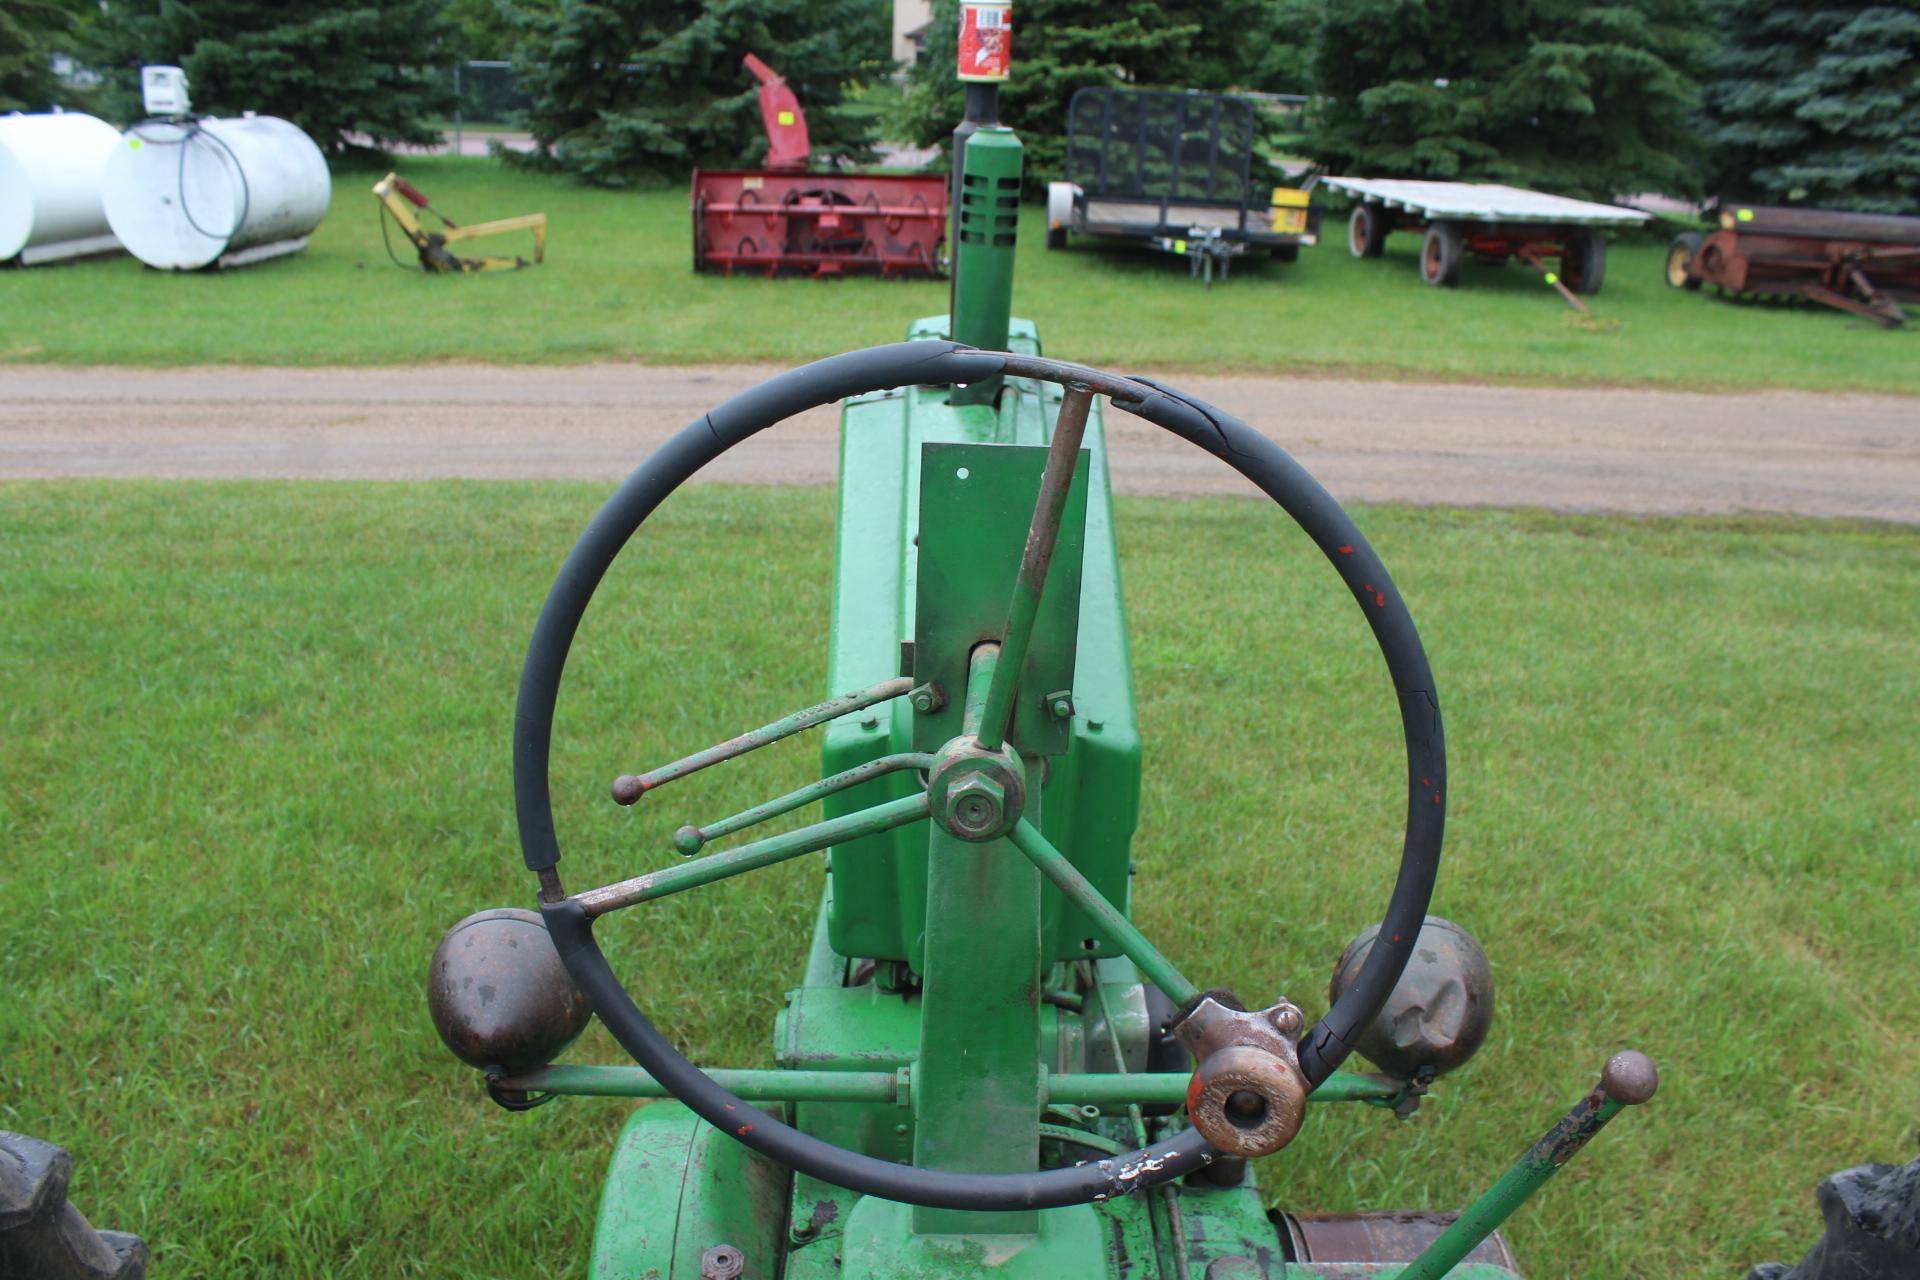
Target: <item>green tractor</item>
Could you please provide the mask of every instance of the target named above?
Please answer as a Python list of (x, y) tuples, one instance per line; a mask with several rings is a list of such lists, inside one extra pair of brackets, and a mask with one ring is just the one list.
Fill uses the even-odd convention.
[[(953, 314), (914, 322), (905, 342), (836, 356), (782, 375), (710, 411), (645, 461), (604, 505), (565, 561), (536, 625), (522, 675), (513, 744), (517, 828), (539, 909), (487, 911), (456, 924), (434, 956), (429, 993), (436, 1026), (502, 1105), (520, 1110), (566, 1094), (676, 1099), (638, 1107), (617, 1142), (602, 1201), (591, 1269), (596, 1280), (867, 1280), (932, 1277), (1272, 1280), (1378, 1275), (1513, 1280), (1517, 1268), (1494, 1228), (1620, 1109), (1654, 1094), (1653, 1065), (1630, 1051), (1466, 1213), (1321, 1215), (1268, 1212), (1250, 1164), (1285, 1147), (1318, 1104), (1364, 1104), (1406, 1115), (1440, 1074), (1464, 1063), (1486, 1034), (1494, 997), (1485, 958), (1466, 931), (1426, 913), (1439, 867), (1448, 791), (1438, 690), (1408, 608), (1361, 531), (1326, 491), (1268, 437), (1177, 389), (1046, 358), (1034, 325), (1010, 317), (1021, 148), (994, 120), (992, 86), (970, 85), (959, 165)], [(1143, 775), (1103, 433), (1103, 400), (1216, 456), (1269, 496), (1314, 540), (1367, 619), (1389, 675), (1406, 745), (1406, 829), (1401, 863), (1377, 919), (1341, 956), (1324, 1016), (1282, 996), (1252, 1003), (1186, 974), (1132, 924), (1129, 871)], [(811, 728), (823, 731), (819, 781), (724, 819), (678, 830), (674, 865), (596, 888), (565, 885), (547, 777), (554, 712), (572, 639), (603, 575), (661, 502), (710, 460), (800, 411), (844, 402), (828, 701), (611, 785), (614, 803), (651, 805), (671, 782)], [(642, 1011), (595, 941), (601, 918), (802, 855), (825, 859), (825, 886), (805, 970), (773, 1028), (775, 1069), (707, 1069), (688, 1062)], [(635, 1067), (554, 1064), (594, 1014), (637, 1063)], [(815, 803), (821, 818), (794, 831), (712, 846)], [(1356, 1049), (1381, 1070), (1343, 1070)]]

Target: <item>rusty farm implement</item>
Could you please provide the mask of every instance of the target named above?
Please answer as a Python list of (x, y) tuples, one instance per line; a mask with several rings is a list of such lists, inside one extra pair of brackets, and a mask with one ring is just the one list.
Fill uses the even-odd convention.
[(1761, 206), (1727, 206), (1717, 211), (1716, 228), (1706, 235), (1686, 231), (1672, 240), (1666, 261), (1666, 280), (1671, 287), (1693, 289), (1709, 283), (1735, 295), (1798, 296), (1895, 327), (1906, 322), (1902, 303), (1920, 304), (1920, 217)]
[(757, 57), (748, 53), (743, 64), (759, 82), (758, 101), (769, 146), (765, 168), (694, 171), (691, 192), (695, 270), (720, 273), (801, 274), (817, 277), (862, 274), (889, 276), (943, 276), (946, 272), (947, 183), (939, 174), (896, 174), (808, 168), (811, 152), (805, 117), (797, 97), (783, 78)]

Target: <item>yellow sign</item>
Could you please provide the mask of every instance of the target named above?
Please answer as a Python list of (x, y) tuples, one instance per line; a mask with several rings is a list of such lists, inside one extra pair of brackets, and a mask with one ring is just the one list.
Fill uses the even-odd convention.
[(795, 113), (791, 111), (783, 110), (777, 113), (777, 121), (780, 126), (792, 126), (795, 122)]
[(1182, 239), (1176, 239), (1173, 243), (1175, 253), (1183, 255), (1186, 253), (1186, 240)]

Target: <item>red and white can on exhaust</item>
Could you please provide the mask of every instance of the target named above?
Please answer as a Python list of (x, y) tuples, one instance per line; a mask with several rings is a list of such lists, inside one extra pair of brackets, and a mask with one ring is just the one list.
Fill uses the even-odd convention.
[(1011, 0), (967, 0), (960, 5), (960, 27), (957, 77), (962, 81), (997, 83), (1010, 79), (1011, 53)]

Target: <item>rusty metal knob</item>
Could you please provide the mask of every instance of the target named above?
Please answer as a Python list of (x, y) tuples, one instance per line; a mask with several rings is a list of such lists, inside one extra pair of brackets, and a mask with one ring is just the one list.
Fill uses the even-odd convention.
[(1194, 1073), (1188, 1092), (1188, 1111), (1193, 1124), (1214, 1146), (1230, 1156), (1254, 1158), (1270, 1155), (1288, 1144), (1298, 1132), (1303, 1121), (1308, 1090), (1296, 1066), (1290, 1064), (1280, 1055), (1247, 1045), (1231, 1045), (1208, 1056)]
[(591, 1019), (591, 1010), (560, 961), (541, 915), (521, 908), (498, 908), (470, 915), (450, 928), (434, 952), (426, 990), (432, 1019), (446, 1046), (471, 1066), (516, 1071), (546, 1065), (580, 1034)]
[(1608, 1097), (1625, 1105), (1639, 1105), (1651, 1099), (1658, 1088), (1658, 1072), (1652, 1060), (1643, 1053), (1633, 1050), (1625, 1050), (1612, 1056), (1605, 1065), (1600, 1084)]

